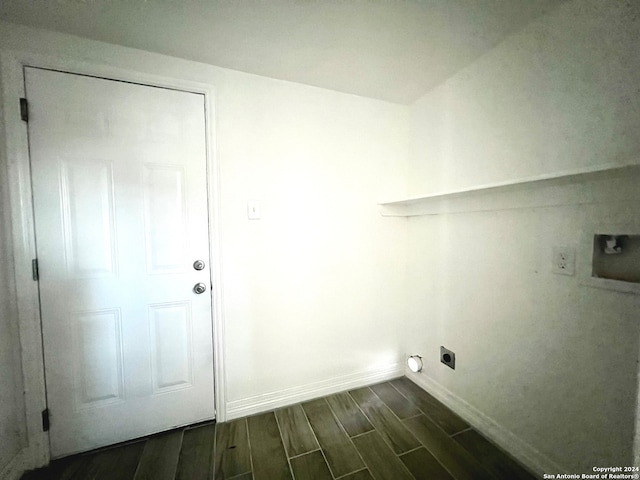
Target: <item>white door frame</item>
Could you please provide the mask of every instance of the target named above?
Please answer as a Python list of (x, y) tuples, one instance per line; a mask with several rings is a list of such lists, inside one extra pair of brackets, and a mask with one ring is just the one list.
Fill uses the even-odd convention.
[(48, 464), (50, 457), (48, 433), (42, 432), (41, 413), (46, 407), (46, 395), (44, 377), (44, 363), (37, 283), (32, 280), (31, 262), (36, 256), (27, 124), (21, 120), (19, 99), (25, 97), (24, 67), (36, 67), (203, 94), (205, 99), (205, 112), (209, 216), (209, 231), (212, 286), (211, 292), (214, 359), (214, 380), (216, 421), (226, 421), (226, 399), (224, 365), (224, 329), (222, 299), (222, 283), (219, 226), (220, 191), (215, 139), (215, 92), (212, 85), (150, 74), (67, 58), (4, 50), (0, 55), (0, 66), (4, 112), (2, 120), (5, 128), (6, 151), (0, 153), (6, 160), (11, 219), (16, 289), (26, 412), (28, 444), (17, 460), (15, 468), (31, 469)]

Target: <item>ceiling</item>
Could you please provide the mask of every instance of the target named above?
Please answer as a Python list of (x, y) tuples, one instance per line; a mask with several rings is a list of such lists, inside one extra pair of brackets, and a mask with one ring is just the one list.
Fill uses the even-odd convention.
[(0, 5), (0, 20), (49, 29), (107, 42), (151, 51), (270, 77), (403, 104), (411, 103), (536, 18), (560, 4), (564, 0), (55, 0), (1, 0)]

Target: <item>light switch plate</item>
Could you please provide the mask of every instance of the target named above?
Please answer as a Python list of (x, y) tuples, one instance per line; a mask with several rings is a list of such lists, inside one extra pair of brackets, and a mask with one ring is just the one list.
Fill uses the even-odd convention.
[(252, 220), (256, 220), (261, 218), (261, 213), (260, 202), (257, 200), (249, 200), (247, 203), (247, 209), (248, 219)]

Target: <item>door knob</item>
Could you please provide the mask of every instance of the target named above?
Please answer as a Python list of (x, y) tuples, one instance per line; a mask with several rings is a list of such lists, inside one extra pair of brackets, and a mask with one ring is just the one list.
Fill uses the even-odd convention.
[(197, 294), (201, 294), (206, 291), (206, 285), (203, 283), (198, 283), (194, 286), (193, 291)]
[(193, 263), (193, 267), (194, 269), (199, 271), (204, 269), (205, 267), (205, 262), (201, 260), (197, 260)]

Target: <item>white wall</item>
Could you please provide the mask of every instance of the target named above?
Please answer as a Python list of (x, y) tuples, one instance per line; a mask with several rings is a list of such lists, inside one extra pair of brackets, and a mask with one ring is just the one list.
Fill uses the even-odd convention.
[(638, 110), (637, 88), (640, 77), (637, 54), (640, 26), (636, 19), (638, 6), (635, 2), (607, 2), (603, 0), (577, 0), (565, 4), (510, 38), (414, 104), (414, 147), (416, 154), (409, 177), (411, 194), (419, 194), (430, 190), (463, 187), (612, 162), (624, 162), (636, 157), (640, 148), (640, 138), (636, 133)]
[[(578, 187), (595, 200), (591, 204), (509, 209), (509, 197), (502, 198), (504, 209), (409, 219), (409, 328), (406, 338), (407, 351), (425, 356), (425, 369), (420, 378), (450, 400), (452, 406), (491, 427), (490, 435), (534, 467), (561, 468), (571, 473), (588, 472), (595, 465), (632, 465), (637, 383), (640, 297), (582, 286), (580, 279), (587, 263), (581, 248), (583, 231), (588, 233), (597, 225), (617, 223), (631, 228), (640, 224), (638, 177), (603, 180)], [(640, 3), (580, 0), (566, 3), (513, 36), (413, 105), (413, 153), (409, 171), (410, 193), (415, 195), (591, 166), (640, 161), (640, 66), (637, 55), (640, 48)], [(578, 275), (571, 277), (551, 274), (551, 251), (557, 244), (578, 246)], [(444, 345), (456, 353), (457, 367), (454, 371), (439, 363), (439, 345)], [(611, 192), (617, 192), (619, 202), (607, 201)], [(563, 188), (548, 191), (548, 195), (563, 195)]]
[[(399, 362), (399, 334), (394, 322), (403, 315), (404, 238), (407, 227), (398, 219), (395, 228), (378, 214), (375, 202), (391, 190), (402, 190), (406, 162), (407, 114), (403, 108), (296, 85), (244, 76), (230, 89), (220, 89), (218, 117), (220, 121), (218, 135), (221, 158), (225, 299), (228, 340), (227, 360), (231, 399), (239, 399)], [(246, 221), (245, 202), (249, 197), (262, 200), (262, 221)], [(246, 363), (247, 356), (255, 361)]]
[[(368, 375), (401, 371), (401, 335), (394, 322), (403, 316), (406, 225), (400, 220), (390, 221), (379, 216), (376, 203), (379, 198), (404, 194), (408, 145), (409, 112), (407, 107), (265, 78), (149, 53), (5, 23), (0, 24), (0, 43), (4, 49), (58, 56), (151, 74), (207, 83), (215, 87), (217, 156), (220, 168), (221, 204), (220, 230), (223, 268), (223, 309), (226, 334), (226, 379), (228, 407), (238, 416), (263, 402), (307, 393), (348, 381), (363, 381)], [(247, 220), (246, 200), (259, 199), (262, 204), (262, 221)]]
[[(12, 256), (11, 224), (8, 192), (6, 186), (6, 171), (4, 157), (4, 152), (0, 152), (0, 220), (2, 227), (0, 227), (0, 386), (0, 477), (26, 444), (26, 427), (22, 375), (22, 365), (20, 355), (20, 342), (15, 298), (14, 267)], [(0, 118), (0, 144), (4, 144), (4, 129)]]

